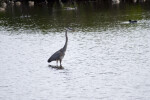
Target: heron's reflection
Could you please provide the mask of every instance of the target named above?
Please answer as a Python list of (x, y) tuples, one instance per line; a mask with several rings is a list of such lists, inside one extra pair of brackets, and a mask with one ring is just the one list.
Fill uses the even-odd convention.
[(60, 66), (48, 65), (48, 67), (60, 70), (63, 70), (65, 68), (62, 66)]

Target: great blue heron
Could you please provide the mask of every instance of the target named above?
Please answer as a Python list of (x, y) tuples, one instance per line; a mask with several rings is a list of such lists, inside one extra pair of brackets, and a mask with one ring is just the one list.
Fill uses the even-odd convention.
[[(66, 39), (64, 47), (54, 53), (48, 60), (49, 61), (47, 62), (56, 61), (58, 65), (58, 61), (60, 61), (60, 67), (62, 67), (61, 63), (63, 58), (64, 58), (65, 53), (67, 48), (68, 39), (67, 32), (68, 29), (66, 29), (65, 35)], [(69, 28), (69, 30), (70, 30), (70, 29)]]

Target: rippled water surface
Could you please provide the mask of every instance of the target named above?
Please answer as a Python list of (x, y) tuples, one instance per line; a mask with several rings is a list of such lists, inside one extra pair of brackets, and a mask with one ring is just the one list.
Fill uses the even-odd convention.
[[(114, 5), (107, 9), (101, 8), (96, 9), (90, 6), (88, 11), (84, 10), (88, 7), (78, 4), (78, 11), (69, 11), (58, 8), (53, 9), (49, 14), (44, 7), (38, 7), (30, 8), (28, 17), (19, 12), (17, 8), (14, 7), (14, 12), (10, 13), (10, 8), (8, 7), (6, 12), (1, 13), (0, 22), (0, 74), (0, 99), (3, 100), (149, 100), (150, 98), (150, 16), (150, 9), (142, 3), (143, 4), (132, 4), (121, 7), (123, 6)], [(62, 63), (64, 69), (56, 68), (56, 62), (47, 63), (47, 59), (56, 51), (63, 47), (65, 40), (65, 27), (70, 27), (76, 30), (73, 32), (68, 32), (68, 38), (69, 38), (67, 51)], [(137, 24), (129, 24), (127, 20), (131, 18), (139, 21)], [(34, 12), (39, 9), (39, 12)]]

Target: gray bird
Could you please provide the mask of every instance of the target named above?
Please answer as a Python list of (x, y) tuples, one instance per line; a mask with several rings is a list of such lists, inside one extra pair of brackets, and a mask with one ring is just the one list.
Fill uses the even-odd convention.
[(50, 63), (52, 61), (56, 61), (58, 65), (58, 61), (60, 61), (60, 67), (62, 67), (61, 63), (63, 58), (64, 58), (67, 47), (68, 39), (67, 32), (67, 28), (65, 34), (66, 39), (64, 47), (57, 51), (48, 59), (48, 63)]

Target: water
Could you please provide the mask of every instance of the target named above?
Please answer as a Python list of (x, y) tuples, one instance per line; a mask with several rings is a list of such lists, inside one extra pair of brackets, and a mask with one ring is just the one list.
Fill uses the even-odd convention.
[[(87, 4), (78, 4), (78, 11), (68, 11), (61, 8), (55, 8), (37, 7), (29, 8), (29, 12), (24, 12), (26, 13), (19, 12), (19, 8), (13, 6), (13, 12), (9, 13), (12, 8), (7, 7), (6, 12), (0, 13), (0, 56), (1, 54), (0, 63), (0, 99), (3, 100), (72, 100), (149, 100), (150, 96), (150, 67), (149, 69), (150, 61), (150, 16), (149, 18), (150, 9), (146, 3), (134, 4), (128, 4), (128, 3), (117, 5), (110, 5), (106, 7), (102, 7), (97, 5), (93, 6), (92, 5), (96, 4), (92, 2)], [(54, 68), (49, 65), (56, 66), (56, 61), (48, 64), (47, 60), (52, 54), (63, 46), (65, 42), (65, 27), (70, 27), (76, 30), (73, 32), (68, 32), (69, 41), (67, 51), (62, 63), (64, 69)], [(127, 19), (133, 19), (138, 20), (138, 24), (129, 24)], [(86, 10), (90, 3), (91, 6)]]

